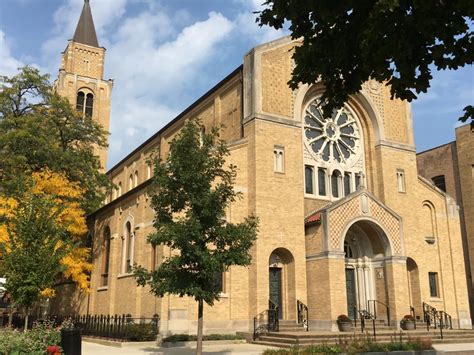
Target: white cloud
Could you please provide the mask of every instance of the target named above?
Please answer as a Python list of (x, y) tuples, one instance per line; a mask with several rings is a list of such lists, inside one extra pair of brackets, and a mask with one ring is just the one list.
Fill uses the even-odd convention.
[[(172, 104), (167, 103), (166, 97), (180, 95), (184, 89), (198, 78), (202, 68), (215, 53), (216, 47), (231, 31), (233, 24), (220, 13), (212, 12), (208, 14), (208, 18), (181, 29), (174, 28), (174, 19), (161, 11), (139, 13), (136, 17), (129, 18), (118, 28), (109, 45), (106, 61), (107, 71), (113, 74), (115, 82), (112, 102), (113, 106), (111, 123), (110, 160), (112, 164), (117, 161), (155, 132), (175, 116), (182, 107), (176, 107)], [(120, 151), (115, 151), (114, 146), (121, 146)]]
[(290, 33), (285, 29), (276, 30), (268, 26), (261, 27), (255, 22), (258, 15), (254, 12), (263, 10), (262, 4), (265, 0), (235, 0), (243, 6), (243, 11), (237, 15), (236, 20), (235, 18), (236, 27), (240, 33), (246, 37), (250, 38), (257, 44), (265, 43), (287, 35)]
[(12, 56), (10, 46), (7, 40), (4, 32), (0, 29), (0, 75), (11, 76), (17, 72), (17, 68), (23, 66), (23, 63)]
[[(54, 22), (54, 27), (52, 31), (52, 35), (46, 42), (42, 44), (42, 51), (44, 57), (49, 64), (46, 69), (50, 72), (56, 72), (59, 65), (60, 57), (60, 53), (64, 50), (68, 40), (71, 39), (75, 31), (84, 2), (83, 0), (68, 0), (65, 4), (59, 7), (55, 12), (53, 16)], [(91, 6), (94, 22), (100, 46), (107, 46), (107, 42), (103, 39), (107, 38), (106, 33), (107, 29), (116, 21), (122, 17), (125, 12), (127, 0), (102, 0), (100, 1), (92, 1)]]

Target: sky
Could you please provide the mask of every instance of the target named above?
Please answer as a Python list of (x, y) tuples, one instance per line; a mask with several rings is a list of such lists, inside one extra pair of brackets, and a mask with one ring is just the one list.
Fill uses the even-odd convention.
[[(108, 168), (110, 168), (192, 103), (242, 63), (244, 55), (254, 46), (290, 34), (284, 30), (277, 31), (269, 28), (260, 28), (255, 22), (255, 14), (263, 0), (90, 0), (99, 43), (106, 48), (105, 72), (104, 79), (114, 78), (110, 131)], [(83, 0), (0, 0), (0, 75), (14, 75), (18, 66), (33, 65), (50, 74), (52, 80), (56, 79), (60, 62), (60, 54), (73, 34), (83, 5)], [(412, 103), (416, 147), (419, 152), (454, 140), (454, 128), (459, 125), (457, 118), (461, 116), (463, 107), (474, 102), (474, 67), (470, 66), (454, 71), (434, 72), (430, 90)]]

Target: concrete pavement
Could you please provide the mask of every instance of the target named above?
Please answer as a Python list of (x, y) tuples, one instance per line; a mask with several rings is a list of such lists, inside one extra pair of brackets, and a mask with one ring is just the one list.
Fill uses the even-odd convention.
[[(121, 348), (82, 341), (82, 355), (153, 355), (176, 354), (191, 355), (195, 354), (195, 347), (183, 347), (169, 348), (155, 347), (147, 345), (129, 345)], [(234, 354), (259, 355), (266, 349), (272, 348), (259, 345), (242, 343), (244, 344), (217, 344), (208, 345), (204, 344), (203, 350), (203, 354), (222, 355)], [(449, 354), (467, 355), (474, 354), (474, 343), (460, 343), (458, 344), (434, 344), (433, 347), (437, 350), (443, 350)]]
[[(85, 355), (153, 355), (170, 354), (179, 354), (188, 355), (195, 354), (195, 347), (162, 348), (139, 345), (140, 346), (127, 345), (126, 347), (120, 348), (82, 341), (82, 354)], [(222, 355), (233, 354), (260, 355), (266, 349), (271, 348), (264, 346), (244, 343), (242, 344), (232, 344), (208, 345), (204, 344), (203, 349), (203, 354)]]

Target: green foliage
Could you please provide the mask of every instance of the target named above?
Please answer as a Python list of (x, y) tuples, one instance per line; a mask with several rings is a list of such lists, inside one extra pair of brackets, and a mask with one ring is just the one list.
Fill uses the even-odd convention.
[(342, 342), (332, 345), (328, 344), (314, 345), (307, 347), (295, 347), (290, 349), (266, 350), (262, 353), (265, 355), (273, 355), (322, 354), (338, 353), (355, 354), (363, 352), (379, 352), (402, 351), (415, 351), (428, 350), (432, 349), (431, 342), (428, 340), (416, 339), (410, 339), (406, 342), (401, 342), (381, 343), (373, 342), (370, 338), (362, 337), (356, 337), (347, 342)]
[(156, 325), (152, 324), (130, 324), (126, 326), (127, 340), (132, 341), (152, 341), (156, 340), (157, 333), (157, 329)]
[[(474, 5), (472, 0), (446, 1), (437, 1), (366, 0), (338, 2), (332, 1), (306, 1), (266, 0), (263, 4), (267, 7), (259, 15), (257, 22), (261, 25), (268, 25), (277, 29), (282, 27), (286, 21), (290, 22), (291, 35), (293, 39), (303, 39), (302, 45), (296, 47), (294, 55), (295, 67), (289, 85), (295, 89), (300, 83), (313, 84), (320, 79), (326, 88), (322, 98), (325, 114), (329, 116), (333, 109), (340, 107), (346, 102), (349, 96), (360, 91), (363, 83), (372, 78), (390, 85), (392, 96), (410, 101), (416, 98), (416, 94), (428, 91), (432, 77), (431, 72), (434, 66), (438, 70), (455, 69), (474, 62)], [(467, 106), (462, 121), (471, 120), (471, 127), (474, 123), (474, 106)]]
[(71, 242), (71, 237), (67, 230), (67, 225), (57, 223), (58, 216), (62, 213), (62, 209), (53, 198), (29, 193), (25, 193), (19, 200), (13, 216), (0, 218), (0, 227), (6, 228), (8, 239), (4, 240), (0, 239), (0, 254), (2, 258), (0, 264), (0, 274), (6, 278), (5, 287), (11, 295), (16, 304), (28, 307), (40, 299), (41, 292), (47, 288), (53, 287), (59, 273), (65, 270), (60, 263), (61, 259), (68, 254), (68, 247)]
[(4, 328), (0, 329), (0, 354), (16, 355), (19, 354), (45, 354), (48, 346), (53, 345), (59, 346), (61, 337), (59, 329), (54, 327), (51, 322), (46, 322), (42, 323), (36, 323), (33, 325), (33, 329), (25, 332), (21, 332), (10, 328)]
[(106, 132), (89, 117), (81, 117), (67, 100), (56, 93), (47, 75), (41, 75), (37, 68), (25, 67), (20, 69), (18, 74), (10, 78), (4, 76), (0, 76), (0, 184), (5, 193), (15, 195), (22, 185), (23, 178), (47, 167), (50, 171), (64, 173), (71, 182), (77, 182), (84, 191), (82, 206), (85, 211), (92, 212), (103, 202), (106, 191), (112, 187), (106, 175), (101, 173), (99, 160), (93, 153), (93, 146), (106, 147)]
[(216, 129), (209, 133), (200, 135), (200, 128), (197, 122), (189, 121), (170, 144), (170, 154), (166, 162), (156, 160), (151, 204), (155, 212), (154, 226), (157, 231), (147, 239), (154, 245), (164, 245), (175, 251), (154, 271), (148, 271), (141, 267), (135, 267), (135, 275), (140, 286), (149, 285), (152, 293), (158, 296), (162, 296), (167, 293), (193, 297), (198, 301), (204, 301), (210, 305), (219, 299), (220, 291), (213, 281), (216, 273), (224, 272), (232, 265), (248, 266), (251, 261), (249, 251), (256, 237), (257, 219), (250, 216), (240, 223), (227, 223), (225, 209), (240, 196), (233, 189), (236, 172), (236, 166), (225, 167), (225, 159), (229, 153), (224, 142), (218, 139), (218, 133)]
[[(211, 334), (203, 336), (203, 340), (241, 340), (245, 339), (245, 337), (241, 335), (225, 334)], [(193, 335), (183, 334), (175, 334), (170, 336), (163, 339), (163, 342), (168, 342), (173, 343), (178, 342), (195, 341), (197, 340), (197, 336)]]

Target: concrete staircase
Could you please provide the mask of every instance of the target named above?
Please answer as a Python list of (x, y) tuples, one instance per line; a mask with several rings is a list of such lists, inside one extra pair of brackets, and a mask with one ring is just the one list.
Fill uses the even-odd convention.
[[(307, 346), (319, 344), (335, 344), (364, 336), (373, 340), (372, 328), (366, 329), (365, 335), (361, 333), (359, 328), (353, 332), (334, 332), (312, 331), (306, 332), (303, 327), (293, 331), (282, 331), (280, 326), (280, 332), (270, 332), (265, 335), (260, 336), (254, 343), (268, 346), (273, 346), (287, 348), (297, 346)], [(431, 339), (432, 343), (463, 343), (474, 342), (474, 330), (443, 330), (443, 339), (440, 338), (440, 333), (439, 329), (427, 331), (426, 328), (421, 328), (411, 331), (399, 331), (389, 328), (384, 325), (376, 329), (376, 337), (375, 341), (379, 342), (404, 341), (415, 338)]]
[(306, 331), (306, 329), (303, 324), (299, 324), (294, 320), (279, 320), (279, 332), (284, 332), (282, 333), (289, 332), (301, 332)]

